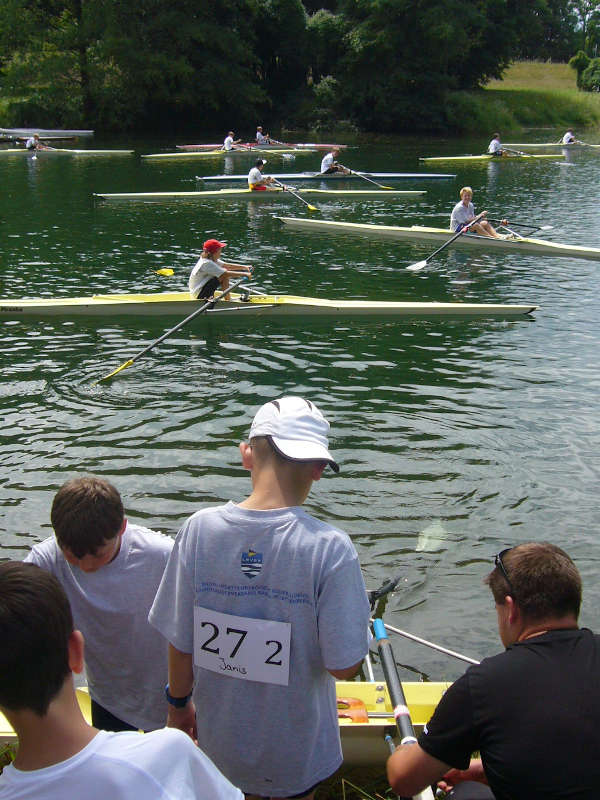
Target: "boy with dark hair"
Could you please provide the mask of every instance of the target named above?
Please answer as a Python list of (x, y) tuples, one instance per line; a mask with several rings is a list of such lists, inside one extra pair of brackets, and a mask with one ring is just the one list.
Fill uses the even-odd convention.
[(178, 731), (165, 729), (145, 735), (132, 732), (111, 733), (97, 730), (86, 723), (77, 704), (72, 673), (82, 671), (84, 644), (82, 633), (74, 629), (68, 600), (58, 581), (51, 575), (31, 564), (5, 562), (0, 565), (0, 665), (0, 708), (18, 734), (19, 746), (16, 758), (0, 775), (0, 800), (59, 800), (84, 797), (88, 800), (211, 800), (242, 800), (242, 794), (223, 777), (205, 755)]
[[(357, 554), (347, 535), (301, 510), (314, 480), (319, 480), (327, 464), (336, 472), (340, 469), (328, 450), (328, 423), (314, 404), (299, 397), (286, 397), (264, 404), (253, 419), (249, 442), (240, 445), (243, 466), (251, 472), (252, 492), (244, 502), (201, 510), (188, 519), (180, 531), (149, 619), (169, 639), (169, 724), (194, 735), (222, 772), (249, 796), (313, 799), (317, 784), (334, 773), (342, 762), (334, 678), (348, 679), (356, 673), (368, 649), (369, 606)], [(218, 697), (219, 715), (216, 722), (207, 711)]]
[(124, 514), (121, 498), (116, 488), (106, 480), (91, 475), (71, 479), (59, 489), (52, 504), (51, 517), (55, 535), (36, 545), (25, 559), (50, 572), (60, 581), (69, 599), (76, 624), (86, 638), (86, 671), (92, 703), (92, 721), (95, 726), (109, 730), (151, 730), (164, 726), (164, 688), (167, 678), (167, 653), (164, 640), (146, 620), (173, 545), (173, 539), (143, 527), (129, 524)]

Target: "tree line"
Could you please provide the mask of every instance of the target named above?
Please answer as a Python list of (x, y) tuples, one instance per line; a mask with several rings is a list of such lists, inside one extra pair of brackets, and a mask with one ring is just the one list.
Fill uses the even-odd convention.
[(592, 59), (600, 47), (600, 2), (585, 0), (397, 0), (126, 0), (0, 0), (0, 112), (5, 125), (83, 126), (107, 130), (170, 130), (192, 126), (207, 131), (246, 129), (259, 121), (279, 127), (325, 129), (344, 124), (357, 130), (388, 132), (443, 129), (448, 123), (451, 91), (474, 89), (499, 76), (511, 61), (522, 58), (567, 61), (580, 49)]

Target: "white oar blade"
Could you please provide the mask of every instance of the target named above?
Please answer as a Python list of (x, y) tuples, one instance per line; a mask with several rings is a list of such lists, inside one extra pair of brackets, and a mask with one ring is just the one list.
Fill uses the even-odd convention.
[(407, 270), (412, 271), (418, 271), (424, 268), (427, 264), (427, 260), (422, 260), (406, 267)]

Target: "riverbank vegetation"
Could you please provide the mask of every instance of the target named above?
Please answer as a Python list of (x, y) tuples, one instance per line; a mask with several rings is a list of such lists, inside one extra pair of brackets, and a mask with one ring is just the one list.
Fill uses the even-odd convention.
[(198, 4), (192, 0), (138, 0), (137, 4), (118, 0), (0, 0), (0, 123), (5, 126), (92, 127), (104, 130), (173, 131), (192, 126), (206, 130), (243, 129), (260, 122), (273, 128), (338, 129), (391, 133), (469, 129), (471, 117), (481, 122), (495, 117), (517, 124), (556, 122), (590, 120), (590, 108), (582, 101), (556, 96), (562, 110), (551, 119), (538, 119), (529, 106), (551, 112), (548, 96), (492, 95), (482, 87), (500, 77), (511, 62), (522, 58), (566, 61), (580, 49), (593, 58), (600, 42), (600, 4), (582, 0), (483, 0), (465, 5), (457, 0), (221, 0)]

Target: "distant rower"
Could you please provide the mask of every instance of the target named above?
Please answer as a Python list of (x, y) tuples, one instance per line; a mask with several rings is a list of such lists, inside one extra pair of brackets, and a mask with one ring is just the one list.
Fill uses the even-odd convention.
[(336, 159), (339, 155), (339, 149), (335, 148), (323, 158), (321, 164), (321, 174), (341, 173), (346, 174), (350, 174), (350, 170), (338, 163)]
[(228, 152), (235, 149), (243, 149), (236, 146), (240, 144), (241, 139), (234, 140), (235, 133), (233, 131), (229, 131), (227, 136), (224, 140), (222, 149)]
[(488, 154), (495, 156), (501, 156), (505, 155), (505, 151), (502, 147), (499, 133), (494, 133), (487, 150)]
[(266, 191), (268, 186), (274, 183), (274, 179), (270, 176), (264, 176), (262, 172), (267, 160), (259, 159), (255, 162), (255, 166), (249, 171), (248, 178), (248, 185), (250, 190), (255, 191)]
[(259, 146), (265, 144), (270, 144), (271, 141), (268, 132), (267, 134), (263, 133), (263, 129), (262, 126), (257, 126), (256, 135), (256, 141)]
[(570, 144), (579, 143), (579, 140), (576, 139), (572, 128), (569, 128), (566, 132), (562, 138), (561, 143), (564, 144)]

